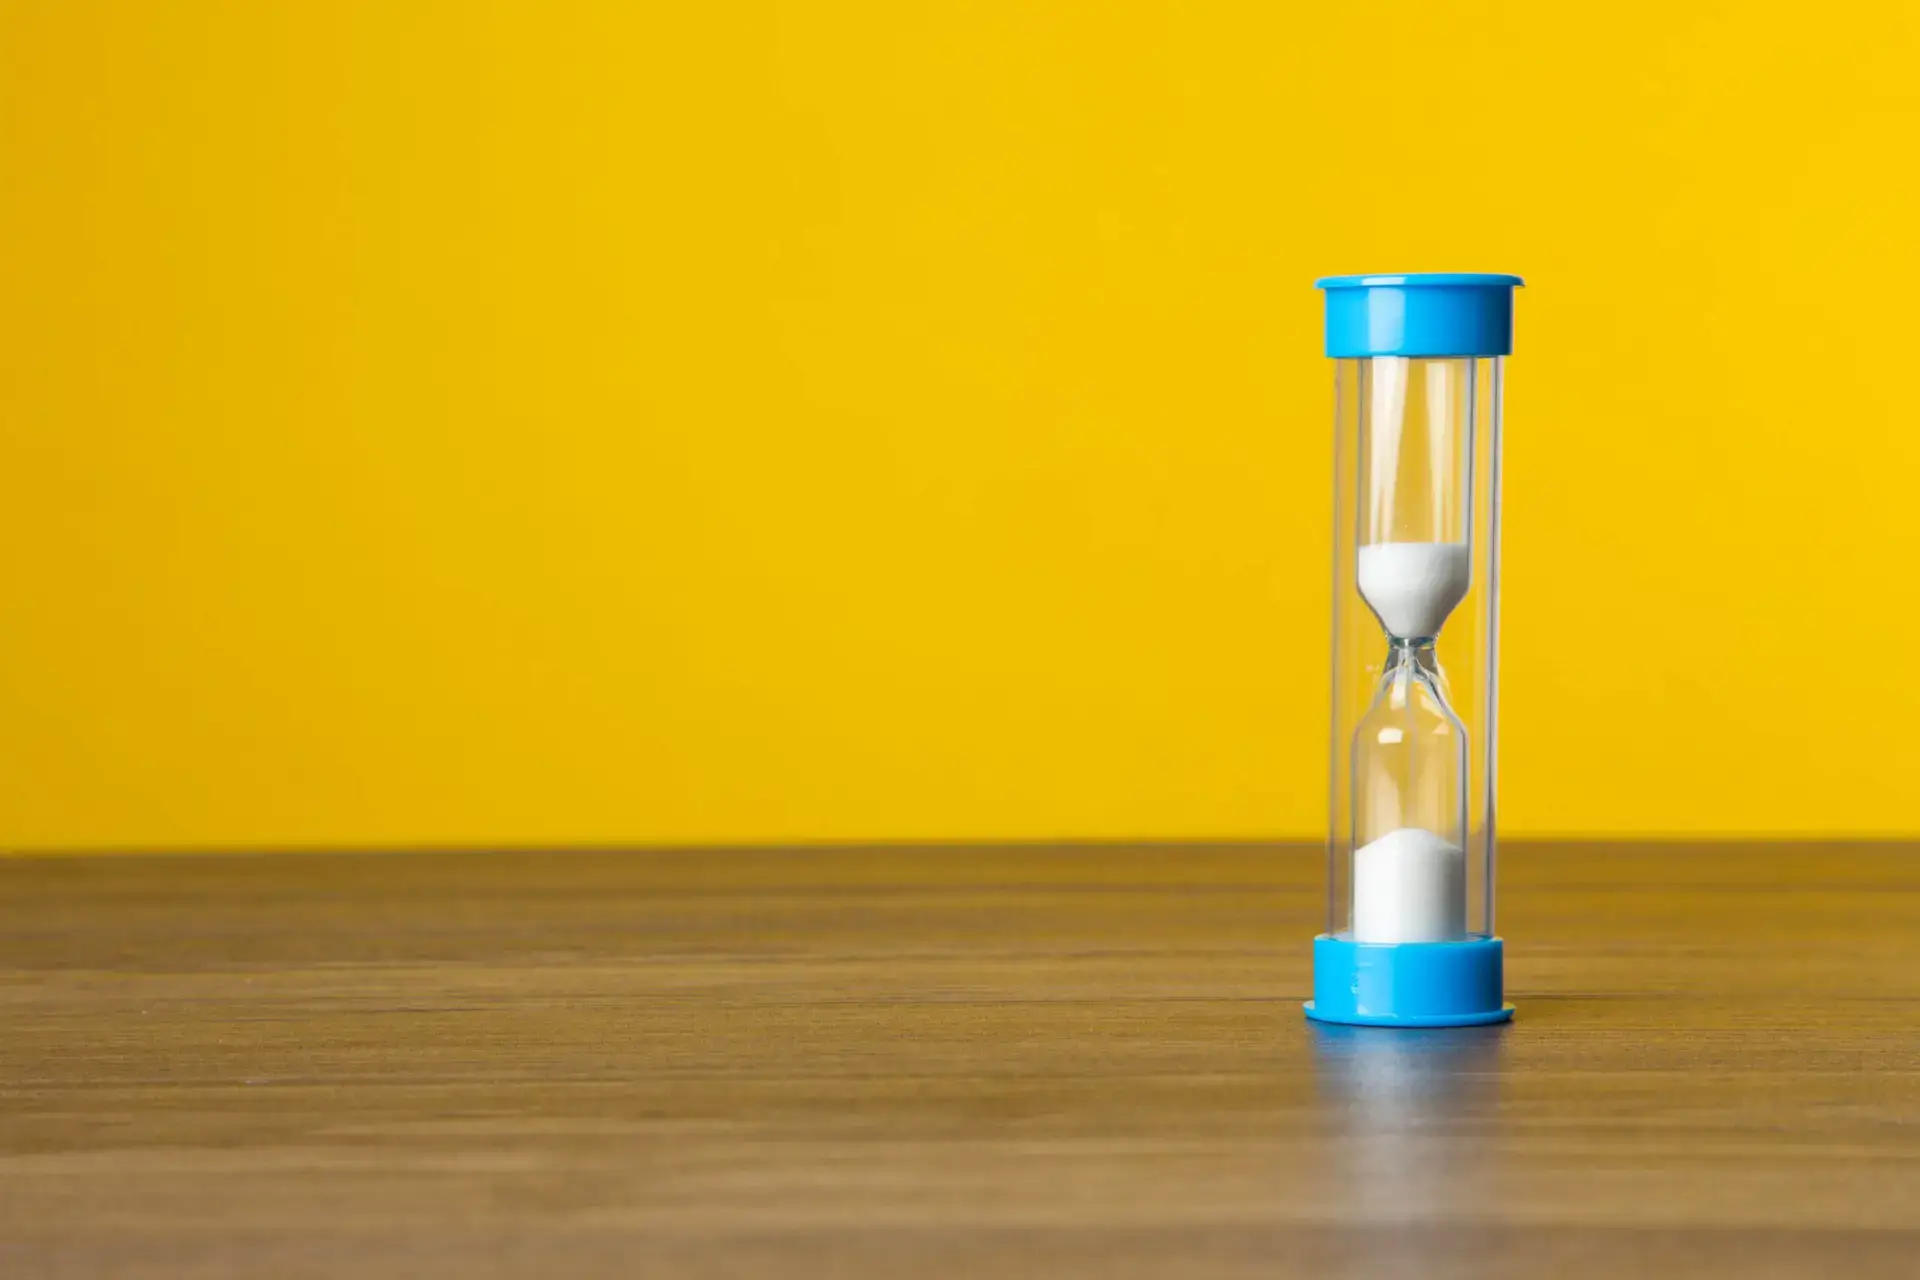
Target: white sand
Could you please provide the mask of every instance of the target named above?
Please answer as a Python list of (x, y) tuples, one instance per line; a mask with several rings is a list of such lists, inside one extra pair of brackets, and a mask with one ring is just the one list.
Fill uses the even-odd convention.
[(1389, 634), (1402, 639), (1435, 637), (1468, 590), (1471, 578), (1469, 549), (1465, 543), (1388, 542), (1362, 546), (1358, 554), (1358, 588)]
[(1352, 937), (1359, 942), (1386, 943), (1452, 941), (1466, 936), (1465, 857), (1462, 849), (1432, 832), (1418, 828), (1398, 828), (1361, 847), (1355, 854)]

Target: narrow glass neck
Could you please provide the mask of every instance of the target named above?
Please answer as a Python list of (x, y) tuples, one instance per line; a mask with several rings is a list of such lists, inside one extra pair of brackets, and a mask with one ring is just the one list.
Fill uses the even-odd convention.
[(1400, 680), (1413, 680), (1428, 686), (1445, 701), (1445, 678), (1438, 663), (1434, 637), (1420, 637), (1409, 639), (1389, 637), (1389, 651), (1382, 679), (1390, 684)]

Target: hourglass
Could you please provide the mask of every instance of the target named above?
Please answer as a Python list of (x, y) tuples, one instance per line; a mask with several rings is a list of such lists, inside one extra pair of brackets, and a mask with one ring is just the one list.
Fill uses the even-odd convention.
[(1505, 1022), (1501, 940), (1494, 935), (1495, 754), (1502, 372), (1511, 344), (1513, 275), (1439, 273), (1324, 278), (1327, 354), (1336, 360), (1335, 530), (1328, 932), (1314, 940), (1314, 994), (1307, 1016), (1326, 1022), (1421, 1027)]

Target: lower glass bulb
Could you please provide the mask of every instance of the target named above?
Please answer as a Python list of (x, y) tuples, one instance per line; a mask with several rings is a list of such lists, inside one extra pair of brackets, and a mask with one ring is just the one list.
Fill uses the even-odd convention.
[(1354, 832), (1352, 939), (1358, 942), (1389, 943), (1451, 941), (1466, 938), (1466, 816), (1467, 740), (1464, 727), (1449, 705), (1431, 642), (1395, 642), (1371, 705), (1357, 726), (1353, 742)]

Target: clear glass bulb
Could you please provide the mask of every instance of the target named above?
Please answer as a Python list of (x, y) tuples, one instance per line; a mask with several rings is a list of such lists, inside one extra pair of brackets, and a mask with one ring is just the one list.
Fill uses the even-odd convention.
[(1356, 727), (1353, 743), (1355, 857), (1351, 933), (1356, 942), (1401, 942), (1455, 941), (1466, 936), (1466, 879), (1468, 743), (1464, 725), (1452, 709), (1431, 640), (1394, 640), (1371, 705)]

